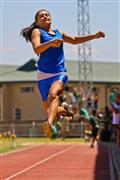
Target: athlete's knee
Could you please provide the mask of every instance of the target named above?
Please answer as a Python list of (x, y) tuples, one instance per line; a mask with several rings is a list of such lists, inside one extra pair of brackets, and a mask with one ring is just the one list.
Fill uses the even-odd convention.
[(59, 96), (55, 93), (50, 92), (48, 96), (49, 103), (50, 102), (51, 102), (56, 99), (57, 101), (59, 98)]

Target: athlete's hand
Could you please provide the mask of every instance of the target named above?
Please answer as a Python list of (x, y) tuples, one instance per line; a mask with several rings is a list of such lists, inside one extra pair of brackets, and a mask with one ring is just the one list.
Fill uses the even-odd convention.
[(57, 47), (62, 45), (63, 42), (64, 41), (58, 38), (56, 38), (51, 41), (51, 46), (57, 46)]
[(103, 39), (105, 37), (105, 33), (101, 31), (97, 32), (95, 35), (96, 40), (97, 39), (102, 37)]

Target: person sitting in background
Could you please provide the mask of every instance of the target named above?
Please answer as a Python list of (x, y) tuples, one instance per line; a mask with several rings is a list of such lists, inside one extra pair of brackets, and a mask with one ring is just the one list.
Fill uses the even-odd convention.
[(117, 93), (115, 96), (115, 100), (112, 104), (112, 123), (116, 133), (116, 143), (119, 148), (120, 148), (120, 93)]

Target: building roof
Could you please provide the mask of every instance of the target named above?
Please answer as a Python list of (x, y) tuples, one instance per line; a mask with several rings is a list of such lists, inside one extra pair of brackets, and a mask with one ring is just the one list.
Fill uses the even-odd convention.
[[(21, 66), (17, 65), (1, 65), (0, 70), (1, 68), (0, 77), (0, 81), (1, 83), (12, 82), (29, 82), (36, 81), (37, 73), (35, 65), (35, 60), (32, 59), (28, 61), (28, 62)], [(103, 82), (116, 83), (120, 83), (120, 63), (104, 62), (92, 62), (93, 76), (93, 82)], [(66, 65), (68, 73), (69, 81), (79, 81), (79, 62), (77, 61), (73, 61), (67, 60), (66, 63)], [(88, 81), (91, 79), (87, 78)]]
[[(112, 82), (112, 83), (116, 82), (120, 82), (120, 63), (104, 62), (96, 61), (98, 62), (92, 62), (92, 76), (93, 82)], [(68, 74), (70, 81), (78, 81), (79, 79), (79, 62), (77, 61), (66, 61), (66, 64), (68, 68)], [(90, 81), (89, 77), (87, 77), (88, 81)]]

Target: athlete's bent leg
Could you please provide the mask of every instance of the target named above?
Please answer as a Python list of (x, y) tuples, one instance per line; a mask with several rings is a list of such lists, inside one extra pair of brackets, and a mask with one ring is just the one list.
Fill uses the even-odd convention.
[(59, 97), (62, 92), (64, 88), (64, 85), (62, 81), (60, 80), (58, 80), (54, 82), (51, 87), (49, 92), (48, 99), (50, 105), (49, 106), (48, 121), (51, 126), (53, 122), (56, 117), (57, 117), (58, 113), (59, 101)]

